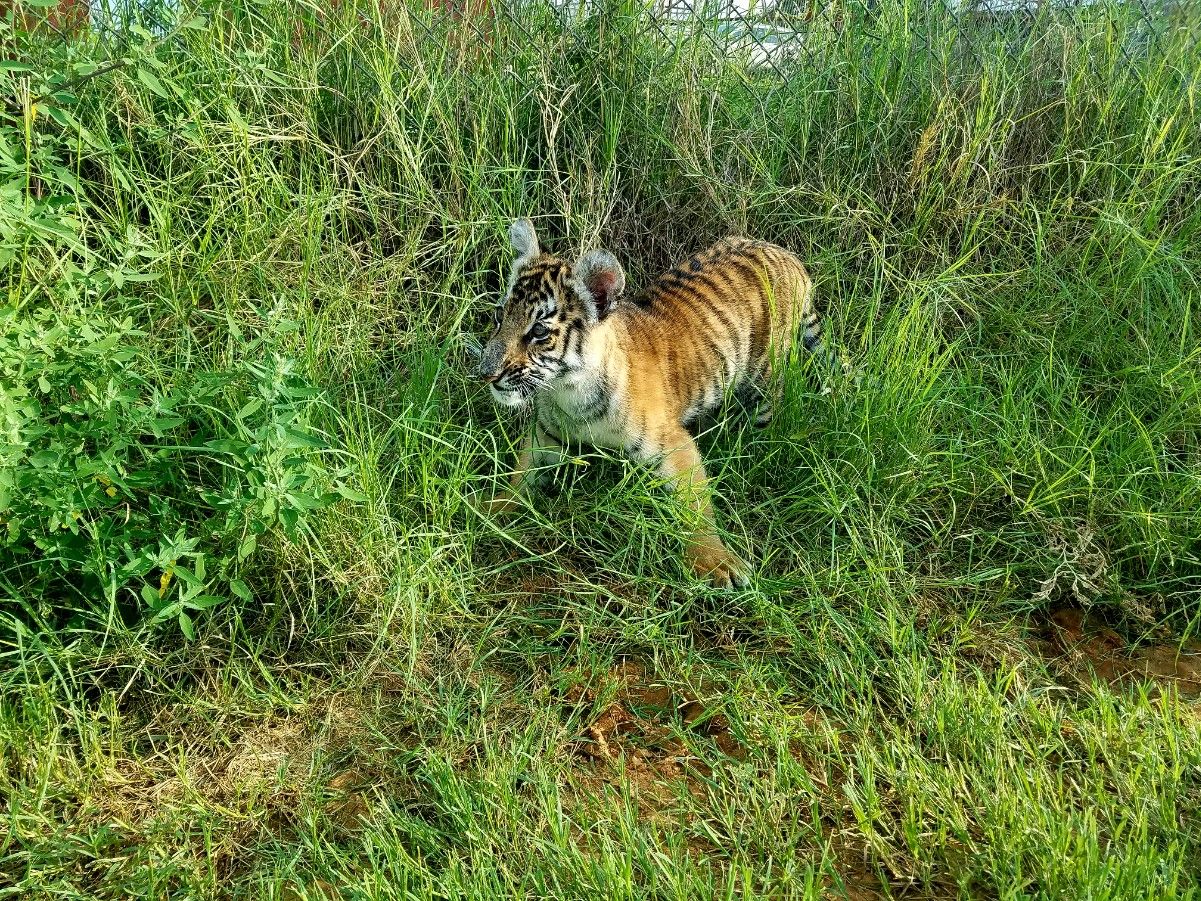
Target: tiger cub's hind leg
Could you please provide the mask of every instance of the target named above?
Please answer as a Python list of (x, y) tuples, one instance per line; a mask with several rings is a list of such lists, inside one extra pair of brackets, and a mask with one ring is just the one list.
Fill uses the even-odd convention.
[(756, 427), (760, 428), (766, 426), (770, 422), (773, 404), (763, 380), (758, 377), (748, 377), (742, 381), (734, 391), (734, 395), (738, 408), (747, 413), (752, 419)]
[(648, 442), (638, 455), (644, 461), (657, 460), (659, 475), (667, 481), (678, 499), (683, 502), (689, 520), (686, 524), (685, 557), (694, 574), (709, 581), (717, 588), (743, 588), (749, 583), (749, 568), (726, 547), (717, 533), (709, 494), (711, 490), (699, 451), (691, 436), (681, 427), (666, 430), (656, 442)]
[(754, 414), (753, 423), (756, 428), (763, 429), (770, 425), (776, 408), (782, 399), (783, 393), (783, 385), (781, 381), (773, 372), (773, 368), (770, 359), (765, 363), (759, 376), (751, 382), (748, 390), (754, 400)]
[(829, 394), (833, 391), (835, 379), (844, 373), (844, 366), (838, 354), (824, 337), (821, 318), (815, 309), (809, 308), (804, 315), (800, 334), (802, 346), (816, 364), (816, 372), (821, 388), (820, 394)]

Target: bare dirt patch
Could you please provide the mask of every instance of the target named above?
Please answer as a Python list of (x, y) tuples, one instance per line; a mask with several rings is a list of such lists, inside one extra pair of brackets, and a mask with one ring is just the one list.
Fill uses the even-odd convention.
[(844, 901), (882, 901), (888, 897), (880, 887), (880, 880), (862, 864), (846, 864), (840, 873), (841, 887), (835, 881), (827, 879), (824, 885), (824, 897), (831, 899), (844, 899)]
[[(338, 752), (362, 726), (363, 712), (352, 700), (333, 694), (310, 709), (269, 715), (240, 724), (207, 722), (188, 714), (177, 718), (173, 708), (164, 709), (145, 732), (170, 735), (184, 754), (169, 757), (164, 754), (119, 756), (101, 776), (101, 786), (92, 794), (90, 815), (138, 833), (162, 820), (203, 811), (219, 811), (237, 826), (230, 831), (243, 837), (263, 828), (274, 828), (292, 819), (303, 794), (310, 789), (316, 762)], [(350, 785), (331, 784), (328, 790), (331, 805), (348, 807), (347, 820), (366, 811)], [(224, 736), (220, 743), (214, 741), (214, 735)]]
[[(635, 661), (623, 661), (590, 686), (576, 685), (566, 692), (563, 700), (577, 710), (592, 710), (573, 745), (574, 763), (571, 780), (581, 792), (581, 808), (597, 811), (607, 792), (628, 792), (642, 821), (685, 836), (690, 853), (696, 857), (711, 856), (720, 849), (688, 828), (706, 795), (705, 782), (724, 758), (731, 763), (746, 760), (750, 749), (736, 736), (727, 717), (716, 706), (659, 681), (649, 669)], [(834, 844), (846, 846), (839, 856), (839, 880), (826, 879), (823, 897), (853, 901), (873, 901), (889, 897), (882, 887), (880, 877), (867, 863), (867, 855), (846, 837), (857, 830), (849, 809), (846, 823), (830, 826)], [(831, 807), (839, 807), (836, 791), (827, 784), (825, 766), (808, 759), (801, 748), (791, 748), (794, 757), (807, 766), (815, 783), (830, 793)], [(699, 757), (695, 750), (696, 744), (681, 737), (681, 727), (699, 739), (708, 738), (719, 753)], [(807, 727), (815, 731), (829, 732), (816, 710), (802, 716)]]
[(1193, 697), (1201, 695), (1201, 642), (1188, 642), (1182, 646), (1169, 641), (1132, 646), (1098, 616), (1077, 608), (1063, 607), (1052, 613), (1046, 629), (1034, 642), (1035, 650), (1061, 672), (1083, 686), (1089, 684), (1093, 676), (1115, 687), (1148, 681), (1154, 682), (1157, 688), (1171, 688), (1183, 696)]
[[(745, 749), (730, 732), (728, 719), (707, 709), (700, 701), (672, 690), (637, 662), (625, 661), (616, 665), (598, 684), (587, 687), (576, 685), (565, 694), (564, 701), (578, 710), (593, 710), (572, 746), (576, 763), (572, 779), (581, 787), (597, 793), (607, 787), (618, 790), (625, 786), (638, 806), (640, 816), (651, 821), (671, 819), (682, 795), (699, 795), (702, 778), (710, 774), (710, 766), (690, 749), (675, 726), (676, 715), (698, 735), (708, 736), (725, 756), (737, 759), (745, 757)], [(602, 707), (599, 701), (605, 697), (612, 699)]]

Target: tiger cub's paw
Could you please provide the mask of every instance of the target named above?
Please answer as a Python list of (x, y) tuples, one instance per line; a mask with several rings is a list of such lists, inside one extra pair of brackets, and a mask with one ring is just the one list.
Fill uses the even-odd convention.
[(696, 575), (710, 581), (716, 589), (745, 588), (750, 583), (750, 570), (746, 564), (719, 542), (715, 543), (705, 543), (692, 546), (688, 553), (688, 561)]

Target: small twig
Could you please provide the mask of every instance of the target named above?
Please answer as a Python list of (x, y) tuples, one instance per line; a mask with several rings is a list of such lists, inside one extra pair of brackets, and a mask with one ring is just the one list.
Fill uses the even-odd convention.
[(106, 64), (70, 83), (59, 86), (53, 91), (41, 94), (31, 101), (32, 105), (36, 105), (51, 97), (55, 93), (64, 90), (76, 90), (88, 81), (127, 65), (131, 61), (123, 58)]

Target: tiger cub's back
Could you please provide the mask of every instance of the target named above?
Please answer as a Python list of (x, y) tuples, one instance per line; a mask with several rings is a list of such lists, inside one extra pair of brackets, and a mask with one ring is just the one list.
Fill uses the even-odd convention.
[(687, 420), (716, 405), (726, 391), (749, 379), (763, 379), (784, 362), (802, 328), (805, 349), (813, 351), (820, 341), (820, 321), (813, 302), (812, 280), (801, 261), (792, 252), (768, 242), (732, 237), (722, 240), (659, 277), (634, 303), (655, 322), (660, 355), (683, 418)]

